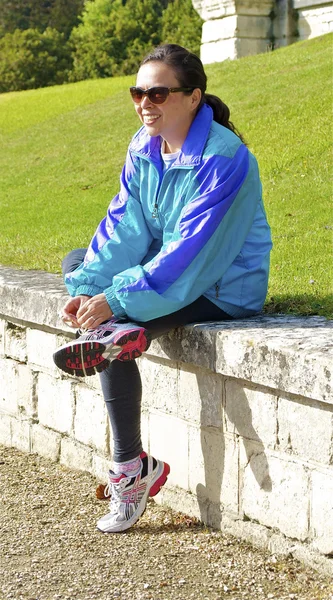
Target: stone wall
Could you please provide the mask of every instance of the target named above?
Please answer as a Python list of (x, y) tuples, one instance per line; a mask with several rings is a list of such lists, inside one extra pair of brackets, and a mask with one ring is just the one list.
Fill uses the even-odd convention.
[[(139, 361), (143, 384), (143, 403), (142, 426), (145, 449), (171, 463), (171, 472), (167, 484), (157, 499), (175, 508), (275, 552), (290, 553), (300, 559), (333, 573), (332, 562), (326, 557), (333, 554), (333, 464), (332, 323), (322, 318), (300, 318), (281, 316), (263, 316), (243, 321), (188, 326), (154, 342), (146, 356)], [(91, 472), (104, 482), (112, 451), (112, 437), (97, 376), (83, 379), (67, 376), (55, 368), (52, 359), (53, 350), (74, 333), (61, 322), (58, 314), (67, 296), (59, 277), (42, 272), (26, 272), (0, 267), (0, 443), (39, 454), (74, 468)]]
[(327, 0), (193, 0), (193, 5), (204, 20), (202, 35), (201, 58), (204, 63), (220, 62), (227, 59), (233, 59), (264, 52), (290, 44), (301, 39), (306, 39), (327, 33), (333, 30), (333, 2)]

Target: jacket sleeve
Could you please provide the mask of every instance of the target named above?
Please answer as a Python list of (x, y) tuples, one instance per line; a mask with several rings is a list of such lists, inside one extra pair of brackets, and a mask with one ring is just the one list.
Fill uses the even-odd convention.
[(256, 160), (249, 152), (245, 146), (241, 144), (233, 158), (215, 155), (206, 158), (193, 173), (192, 182), (188, 187), (186, 203), (182, 209), (172, 234), (153, 260), (143, 265), (137, 265), (115, 275), (112, 286), (104, 290), (109, 304), (116, 315), (127, 314), (131, 319), (144, 322), (175, 311), (193, 302), (219, 280), (240, 252), (252, 224), (258, 203), (261, 198), (261, 187)]
[(139, 191), (139, 172), (129, 151), (120, 179), (120, 191), (113, 199), (108, 209), (107, 215), (100, 223), (90, 244), (85, 257), (84, 263), (73, 272), (66, 274), (65, 281), (68, 291), (73, 297), (82, 294), (93, 296), (102, 292), (107, 288), (111, 286), (114, 275), (119, 272), (123, 272), (140, 263), (146, 255), (152, 240), (152, 236), (147, 226), (143, 213)]

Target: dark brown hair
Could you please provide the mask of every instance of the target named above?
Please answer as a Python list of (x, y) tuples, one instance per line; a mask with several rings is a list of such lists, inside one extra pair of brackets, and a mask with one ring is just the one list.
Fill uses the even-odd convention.
[(229, 119), (230, 115), (230, 111), (227, 105), (218, 97), (214, 95), (206, 93), (207, 79), (202, 63), (199, 57), (181, 46), (174, 44), (166, 44), (156, 48), (143, 59), (140, 66), (152, 61), (160, 61), (172, 68), (181, 87), (198, 88), (202, 91), (202, 95), (198, 111), (205, 102), (212, 108), (214, 120), (233, 132), (244, 141), (240, 133)]

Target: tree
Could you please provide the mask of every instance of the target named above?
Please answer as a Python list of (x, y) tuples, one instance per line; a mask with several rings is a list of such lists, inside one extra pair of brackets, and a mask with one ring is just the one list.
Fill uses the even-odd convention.
[(11, 34), (6, 34), (0, 41), (0, 92), (23, 90), (42, 87), (62, 83), (68, 80), (68, 74), (72, 65), (69, 45), (64, 41), (64, 35), (54, 29), (48, 28), (42, 33), (35, 29), (29, 29), (24, 31), (16, 30)]
[(106, 77), (123, 74), (129, 74), (135, 72), (141, 59), (146, 52), (161, 42), (161, 19), (164, 5), (158, 0), (116, 0), (90, 0), (86, 2), (81, 25), (74, 29), (71, 36), (71, 41), (74, 47), (74, 67), (70, 79), (74, 81), (89, 78)]
[(48, 27), (56, 29), (64, 34), (67, 40), (71, 31), (79, 22), (79, 16), (83, 10), (84, 0), (0, 0), (0, 38), (7, 33), (12, 33), (17, 29), (23, 30), (30, 29), (36, 29), (42, 33)]
[(167, 8), (163, 11), (162, 24), (162, 37), (163, 43), (176, 43), (186, 48), (200, 57), (200, 50), (201, 36), (203, 21), (193, 7), (192, 0), (170, 0)]

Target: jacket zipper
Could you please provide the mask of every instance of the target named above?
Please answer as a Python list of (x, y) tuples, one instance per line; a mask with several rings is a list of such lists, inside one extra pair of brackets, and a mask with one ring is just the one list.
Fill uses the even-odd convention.
[(215, 286), (215, 296), (218, 300), (219, 295), (219, 291), (220, 287), (218, 283), (216, 283)]
[(159, 218), (158, 217), (158, 206), (157, 199), (156, 197), (155, 202), (153, 208), (153, 210), (151, 214), (153, 219)]

